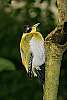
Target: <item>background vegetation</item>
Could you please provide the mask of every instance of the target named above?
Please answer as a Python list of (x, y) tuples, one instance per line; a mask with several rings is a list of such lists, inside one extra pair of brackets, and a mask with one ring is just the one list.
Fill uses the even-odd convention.
[[(41, 100), (42, 98), (42, 91), (41, 86), (38, 80), (39, 79), (33, 78), (30, 80), (27, 76), (27, 74), (23, 66), (22, 64), (21, 66), (21, 62), (19, 50), (19, 45), (20, 39), (24, 31), (24, 26), (28, 24), (30, 24), (32, 25), (38, 22), (40, 22), (40, 27), (39, 25), (38, 29), (42, 34), (44, 38), (46, 37), (48, 33), (49, 33), (54, 29), (57, 24), (57, 8), (56, 1), (54, 0), (0, 0), (0, 100), (36, 100)], [(58, 100), (67, 100), (67, 77), (66, 79), (67, 73), (67, 52), (65, 52), (63, 56), (63, 58), (61, 66), (60, 83), (58, 95)]]

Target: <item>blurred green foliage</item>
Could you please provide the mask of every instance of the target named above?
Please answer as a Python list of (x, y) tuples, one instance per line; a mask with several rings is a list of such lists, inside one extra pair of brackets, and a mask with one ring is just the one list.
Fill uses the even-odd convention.
[(10, 61), (6, 59), (2, 58), (0, 58), (0, 72), (4, 70), (9, 70), (7, 71), (12, 70), (16, 70), (15, 65)]
[(0, 100), (42, 100), (42, 91), (40, 87), (40, 85), (36, 79), (32, 79), (31, 81), (23, 71), (21, 72), (22, 71), (17, 72), (19, 71), (2, 71), (4, 72), (0, 72)]
[[(0, 94), (0, 100), (32, 100), (42, 100), (42, 91), (40, 87), (40, 85), (37, 79), (34, 78), (30, 80), (26, 75), (24, 68), (23, 69), (21, 72), (19, 71), (20, 67), (20, 60), (19, 45), (20, 39), (24, 30), (24, 26), (28, 24), (30, 24), (32, 25), (36, 23), (40, 22), (40, 27), (39, 25), (38, 29), (42, 34), (44, 38), (46, 37), (48, 33), (49, 33), (55, 28), (56, 24), (56, 22), (54, 14), (51, 9), (50, 10), (52, 0), (0, 0), (0, 57), (3, 59), (0, 59)], [(63, 98), (63, 100), (67, 100), (67, 95), (66, 97), (67, 89), (67, 83), (66, 79), (67, 67), (66, 69), (67, 63), (67, 53), (65, 53), (63, 57), (61, 68), (60, 83), (58, 95), (58, 100), (62, 100), (62, 96)], [(2, 71), (7, 69), (11, 70), (15, 70), (13, 71)], [(14, 71), (17, 69), (18, 69), (18, 71)], [(11, 2), (14, 1), (16, 2)]]

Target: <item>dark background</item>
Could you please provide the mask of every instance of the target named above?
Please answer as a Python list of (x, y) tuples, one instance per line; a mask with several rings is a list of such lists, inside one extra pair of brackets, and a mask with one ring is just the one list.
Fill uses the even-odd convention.
[[(49, 33), (56, 27), (57, 23), (57, 15), (56, 11), (57, 11), (56, 5), (57, 7), (55, 0), (0, 0), (0, 100), (42, 100), (42, 91), (41, 86), (37, 78), (35, 78), (29, 79), (25, 70), (23, 66), (22, 64), (21, 66), (21, 62), (19, 48), (20, 39), (24, 31), (24, 26), (28, 24), (33, 25), (39, 22), (40, 24), (40, 25), (37, 30), (41, 32), (44, 38), (46, 37), (48, 33)], [(65, 52), (63, 56), (61, 67), (59, 87), (58, 96), (58, 100), (67, 100), (67, 64), (67, 52)]]

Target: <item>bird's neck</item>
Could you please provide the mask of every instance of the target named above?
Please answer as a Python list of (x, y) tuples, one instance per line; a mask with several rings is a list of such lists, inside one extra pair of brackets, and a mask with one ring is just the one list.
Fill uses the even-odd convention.
[(32, 27), (32, 31), (30, 32), (36, 32), (36, 28), (34, 27)]

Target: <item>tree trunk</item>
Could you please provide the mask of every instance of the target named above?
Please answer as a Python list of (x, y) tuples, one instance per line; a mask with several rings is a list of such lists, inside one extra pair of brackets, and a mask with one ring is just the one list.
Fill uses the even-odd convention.
[(46, 60), (45, 73), (45, 86), (44, 93), (45, 93), (44, 97), (45, 95), (44, 100), (57, 100), (57, 94), (59, 82), (59, 79), (60, 69), (62, 57), (63, 52), (61, 48), (57, 47), (54, 43), (47, 43), (46, 46)]
[(60, 69), (62, 57), (64, 52), (67, 48), (67, 39), (63, 45), (61, 45), (62, 43), (63, 38), (65, 31), (64, 32), (64, 27), (66, 27), (67, 29), (67, 26), (64, 26), (64, 22), (66, 22), (67, 20), (67, 0), (57, 0), (58, 8), (58, 24), (56, 28), (49, 34), (48, 35), (45, 39), (45, 44), (46, 54), (45, 73), (45, 78), (44, 89), (44, 93), (43, 100), (57, 100), (57, 96), (59, 81)]

